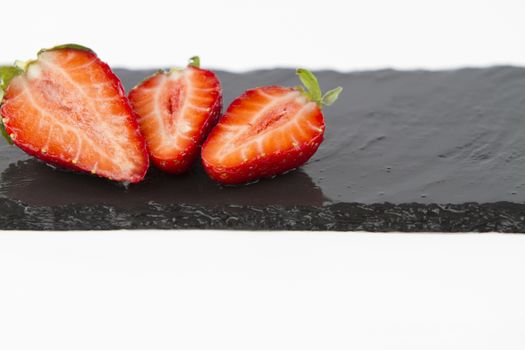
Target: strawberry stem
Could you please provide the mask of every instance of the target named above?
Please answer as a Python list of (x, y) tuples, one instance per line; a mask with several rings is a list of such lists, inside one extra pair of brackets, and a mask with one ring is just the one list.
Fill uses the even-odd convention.
[(342, 87), (338, 87), (334, 89), (330, 90), (323, 95), (317, 78), (312, 72), (306, 69), (300, 68), (295, 71), (304, 86), (296, 86), (295, 89), (299, 91), (312, 101), (316, 103), (319, 107), (332, 105), (337, 99), (339, 95), (342, 91)]
[(200, 57), (198, 56), (194, 56), (189, 59), (189, 64), (187, 65), (193, 67), (197, 68), (200, 68)]

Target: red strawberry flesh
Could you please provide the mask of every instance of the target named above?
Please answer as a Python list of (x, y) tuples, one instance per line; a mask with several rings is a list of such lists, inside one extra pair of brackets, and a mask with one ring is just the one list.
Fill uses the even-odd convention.
[(118, 181), (139, 182), (144, 178), (148, 165), (145, 143), (119, 80), (105, 64), (91, 51), (72, 48), (62, 48), (42, 51), (36, 61), (30, 62), (25, 73), (12, 79), (6, 91), (1, 108), (1, 112), (6, 130), (16, 145), (28, 153), (50, 163), (76, 170), (89, 172)]
[(323, 139), (324, 121), (320, 108), (297, 89), (274, 86), (268, 86), (247, 91), (233, 102), (211, 133), (203, 146), (202, 157), (204, 168), (212, 179), (227, 184), (235, 184), (247, 182), (264, 177), (276, 175), (295, 168), (303, 164), (315, 153)]
[(210, 71), (191, 66), (181, 70), (172, 70), (168, 72), (159, 72), (146, 80), (131, 91), (129, 97), (132, 105), (139, 118), (139, 124), (142, 132), (145, 136), (152, 162), (159, 168), (167, 172), (177, 174), (187, 171), (199, 153), (200, 146), (210, 129), (215, 123), (221, 111), (222, 105), (222, 99), (220, 83), (215, 74)]

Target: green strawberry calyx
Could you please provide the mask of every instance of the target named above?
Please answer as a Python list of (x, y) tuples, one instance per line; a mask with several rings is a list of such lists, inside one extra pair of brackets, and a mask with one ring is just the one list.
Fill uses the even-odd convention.
[(198, 68), (200, 68), (200, 57), (198, 56), (194, 56), (189, 59), (189, 61), (188, 66)]
[[(159, 74), (165, 74), (169, 75), (173, 73), (177, 73), (181, 72), (186, 68), (177, 67), (173, 67), (169, 69), (159, 69), (152, 74), (147, 76), (134, 86), (133, 89), (137, 88), (138, 87), (143, 83), (149, 79)], [(188, 67), (191, 67), (200, 68), (200, 60), (199, 56), (194, 56), (189, 59)]]
[(342, 87), (337, 87), (328, 91), (323, 95), (319, 84), (318, 80), (312, 72), (306, 69), (300, 68), (295, 71), (304, 86), (296, 86), (295, 89), (299, 91), (308, 98), (315, 103), (321, 108), (324, 106), (330, 106), (336, 101), (343, 89)]
[[(13, 66), (0, 66), (0, 107), (2, 104), (3, 98), (11, 80), (25, 71), (15, 65)], [(0, 133), (9, 144), (13, 144), (13, 142), (6, 130), (3, 121), (3, 117), (0, 116)]]
[[(198, 56), (194, 56), (189, 59), (189, 62), (187, 66), (190, 67), (200, 68), (200, 57)], [(168, 73), (179, 72), (183, 71), (186, 68), (176, 67), (172, 67), (174, 68), (169, 69)]]

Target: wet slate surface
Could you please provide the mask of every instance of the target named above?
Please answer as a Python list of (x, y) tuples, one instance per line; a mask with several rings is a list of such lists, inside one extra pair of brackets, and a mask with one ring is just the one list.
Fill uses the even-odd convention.
[[(327, 126), (326, 139), (316, 155), (304, 167), (279, 177), (247, 186), (224, 187), (209, 180), (197, 162), (189, 174), (178, 176), (166, 175), (152, 168), (143, 183), (126, 187), (98, 178), (55, 170), (28, 156), (14, 147), (2, 144), (0, 148), (0, 229), (31, 229), (35, 230), (179, 228), (222, 229), (417, 231), (444, 232), (525, 232), (525, 68), (494, 67), (485, 69), (466, 69), (446, 71), (396, 71), (390, 70), (344, 73), (324, 71), (316, 73), (325, 89), (340, 85), (345, 89), (339, 101), (325, 111)], [(274, 69), (239, 74), (217, 72), (223, 84), (225, 105), (247, 88), (268, 84), (297, 85), (293, 70)], [(116, 70), (128, 89), (153, 71), (134, 71)]]

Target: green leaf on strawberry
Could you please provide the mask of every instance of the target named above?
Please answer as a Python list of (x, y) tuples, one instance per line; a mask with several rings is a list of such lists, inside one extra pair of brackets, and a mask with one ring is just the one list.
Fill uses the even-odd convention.
[(297, 86), (294, 88), (302, 93), (312, 101), (316, 103), (319, 107), (332, 105), (337, 99), (343, 89), (342, 87), (338, 87), (327, 92), (323, 95), (318, 81), (314, 74), (310, 71), (306, 69), (300, 68), (295, 71), (304, 86)]
[(21, 69), (15, 66), (1, 66), (0, 69), (0, 88), (3, 92), (6, 89), (12, 79), (23, 72)]
[(321, 100), (321, 103), (324, 105), (329, 106), (333, 104), (335, 102), (342, 91), (343, 90), (342, 87), (338, 87), (331, 90), (330, 90), (324, 94)]
[[(23, 70), (16, 66), (0, 66), (0, 106), (2, 103), (3, 97), (8, 86), (11, 80), (15, 77), (24, 72)], [(2, 121), (0, 119), (0, 132), (1, 134), (9, 144), (14, 144), (6, 131)]]
[(200, 68), (200, 57), (198, 56), (194, 56), (189, 59), (189, 64), (187, 65), (193, 67), (197, 68)]

